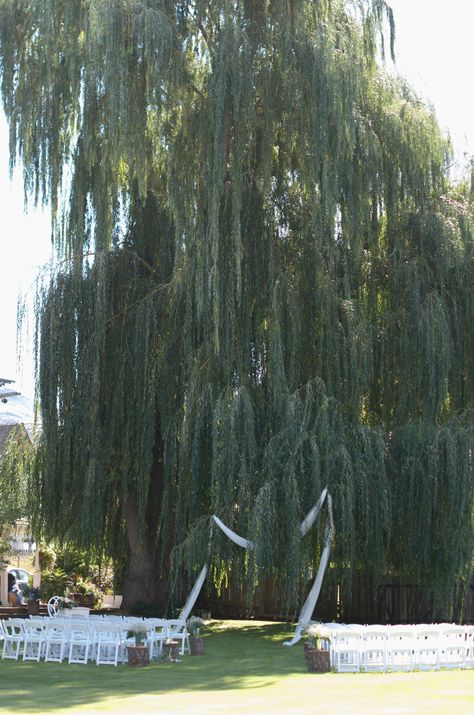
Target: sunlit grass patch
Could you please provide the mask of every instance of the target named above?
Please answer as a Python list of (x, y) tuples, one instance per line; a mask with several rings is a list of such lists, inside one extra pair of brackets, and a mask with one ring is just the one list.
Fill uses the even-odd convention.
[(282, 645), (292, 632), (291, 624), (252, 621), (214, 621), (203, 631), (205, 655), (201, 657), (184, 656), (179, 663), (153, 663), (143, 668), (101, 666), (27, 662), (6, 660), (0, 661), (0, 714), (103, 713), (142, 715), (147, 713), (203, 715), (236, 715), (241, 713), (294, 715), (304, 713), (330, 713), (334, 715), (356, 715), (400, 713), (438, 715), (474, 712), (474, 671), (374, 674), (311, 674), (306, 671), (302, 642), (288, 649)]

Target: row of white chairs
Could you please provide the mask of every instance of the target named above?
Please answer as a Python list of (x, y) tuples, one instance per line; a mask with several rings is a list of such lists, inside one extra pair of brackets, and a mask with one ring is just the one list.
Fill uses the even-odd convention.
[(1, 622), (3, 639), (2, 658), (18, 660), (21, 655), (24, 661), (31, 660), (38, 661), (43, 658), (45, 662), (63, 662), (64, 658), (70, 663), (86, 664), (91, 659), (98, 665), (116, 665), (120, 662), (126, 662), (128, 657), (127, 646), (135, 645), (135, 638), (128, 635), (132, 626), (138, 623), (143, 624), (146, 634), (144, 641), (149, 650), (150, 659), (157, 658), (162, 654), (164, 642), (177, 641), (180, 645), (180, 655), (190, 651), (189, 638), (185, 620), (149, 618), (144, 619), (115, 616), (94, 616), (78, 618), (71, 616), (32, 616), (28, 619), (12, 618)]
[(331, 633), (325, 647), (329, 649), (331, 666), (337, 672), (376, 672), (450, 669), (455, 668), (474, 668), (474, 626), (462, 626), (454, 624), (434, 624), (383, 626), (385, 625), (363, 626), (358, 624), (346, 625), (326, 622), (325, 628)]

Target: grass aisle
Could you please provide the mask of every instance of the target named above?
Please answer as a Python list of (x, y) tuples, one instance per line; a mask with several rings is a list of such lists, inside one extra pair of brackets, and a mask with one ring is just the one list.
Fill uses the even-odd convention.
[(140, 715), (150, 713), (192, 715), (280, 714), (329, 713), (333, 715), (382, 715), (386, 714), (451, 715), (474, 713), (474, 671), (461, 671), (379, 674), (307, 674), (301, 642), (289, 649), (281, 645), (291, 632), (286, 624), (227, 621), (216, 622), (205, 633), (205, 657), (185, 656), (181, 663), (154, 663), (143, 669), (89, 665), (88, 666), (0, 660), (0, 714), (112, 713), (116, 715)]

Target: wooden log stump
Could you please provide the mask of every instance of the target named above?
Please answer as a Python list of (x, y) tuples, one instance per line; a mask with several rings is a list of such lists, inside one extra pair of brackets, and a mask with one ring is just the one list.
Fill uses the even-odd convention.
[(150, 661), (149, 654), (149, 650), (148, 646), (127, 646), (128, 656), (128, 665), (135, 667), (142, 667), (148, 665)]
[(308, 672), (319, 673), (323, 673), (330, 672), (330, 659), (328, 650), (322, 650), (305, 646), (304, 650), (307, 667)]
[(169, 661), (174, 662), (178, 661), (179, 653), (179, 641), (172, 641), (170, 642), (165, 642), (163, 645), (163, 655), (164, 659)]
[(204, 655), (203, 641), (203, 637), (198, 637), (190, 636), (189, 641), (190, 645), (190, 649), (191, 655), (196, 656), (200, 656)]

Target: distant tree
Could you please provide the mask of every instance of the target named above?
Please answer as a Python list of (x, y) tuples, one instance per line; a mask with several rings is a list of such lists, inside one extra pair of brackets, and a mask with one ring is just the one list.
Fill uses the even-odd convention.
[(393, 16), (383, 0), (14, 0), (0, 0), (0, 48), (3, 102), (10, 124), (11, 157), (22, 156), (27, 194), (51, 203), (58, 270), (38, 296), (38, 376), (43, 432), (37, 471), (37, 523), (44, 533), (75, 540), (83, 547), (105, 545), (114, 555), (129, 552), (124, 601), (164, 601), (170, 567), (179, 565), (190, 578), (208, 553), (208, 518), (213, 512), (256, 543), (252, 555), (237, 552), (216, 535), (211, 553), (212, 572), (219, 583), (231, 570), (253, 587), (266, 569), (285, 582), (290, 606), (318, 553), (319, 535), (300, 542), (298, 524), (327, 483), (335, 501), (336, 535), (332, 560), (336, 579), (359, 566), (376, 575), (389, 568), (446, 594), (468, 570), (473, 544), (472, 404), (474, 393), (474, 338), (473, 245), (468, 187), (451, 188), (446, 173), (451, 151), (431, 113), (403, 82), (387, 75), (380, 64)]

